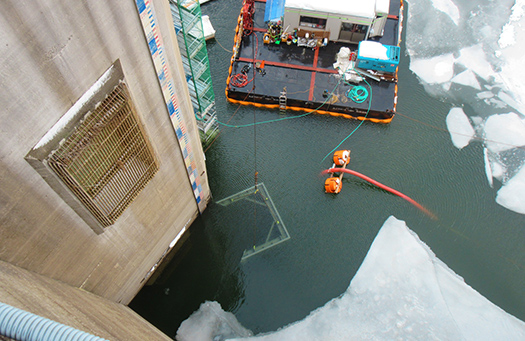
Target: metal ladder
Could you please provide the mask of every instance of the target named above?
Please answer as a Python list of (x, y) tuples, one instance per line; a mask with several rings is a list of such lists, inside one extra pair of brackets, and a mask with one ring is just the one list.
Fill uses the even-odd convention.
[(287, 101), (287, 94), (286, 87), (284, 87), (282, 91), (280, 93), (279, 101), (279, 105), (280, 113), (286, 113)]

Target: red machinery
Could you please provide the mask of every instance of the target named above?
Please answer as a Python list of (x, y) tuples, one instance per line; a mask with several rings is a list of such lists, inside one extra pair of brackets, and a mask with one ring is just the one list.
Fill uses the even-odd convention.
[(246, 36), (250, 35), (253, 31), (253, 17), (255, 9), (254, 4), (254, 0), (245, 0), (243, 6), (242, 10), (243, 30), (243, 35)]

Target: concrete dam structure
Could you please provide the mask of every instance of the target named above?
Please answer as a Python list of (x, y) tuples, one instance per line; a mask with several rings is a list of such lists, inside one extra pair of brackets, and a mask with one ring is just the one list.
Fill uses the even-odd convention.
[(0, 302), (109, 339), (162, 339), (161, 333), (126, 306), (143, 286), (158, 264), (200, 213), (204, 211), (210, 199), (210, 194), (203, 150), (184, 72), (168, 0), (83, 2), (40, 0), (28, 4), (9, 0), (0, 5), (1, 67), (0, 123)]

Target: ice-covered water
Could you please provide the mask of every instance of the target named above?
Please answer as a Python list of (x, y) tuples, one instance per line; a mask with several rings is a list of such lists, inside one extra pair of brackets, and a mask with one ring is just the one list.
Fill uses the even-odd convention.
[(305, 319), (289, 325), (278, 331), (251, 337), (251, 332), (240, 325), (232, 313), (223, 311), (217, 302), (205, 302), (201, 308), (180, 325), (176, 339), (181, 341), (192, 340), (221, 340), (232, 338), (264, 340), (390, 340), (398, 339), (429, 340), (525, 340), (525, 323), (508, 314), (490, 302), (467, 284), (434, 254), (404, 222), (392, 216), (383, 224), (366, 257), (345, 293), (312, 312)]
[[(434, 300), (441, 308), (443, 303), (438, 296), (426, 294), (413, 284), (426, 283), (428, 272), (409, 272), (405, 278), (414, 295), (405, 291), (398, 301), (388, 300), (389, 291), (365, 292), (352, 296), (350, 288), (341, 296), (360, 264), (379, 227), (390, 214), (400, 217), (429, 244), (436, 253), (478, 291), (507, 311), (523, 320), (523, 233), (525, 178), (523, 139), (524, 97), (520, 50), (525, 51), (523, 1), (501, 0), (406, 0), (408, 9), (404, 24), (406, 55), (401, 59), (399, 116), (389, 126), (363, 125), (349, 145), (354, 154), (352, 167), (410, 194), (437, 211), (439, 221), (426, 221), (397, 205), (387, 196), (348, 180), (344, 195), (328, 198), (319, 186), (319, 179), (312, 176), (321, 170), (320, 159), (354, 127), (325, 117), (310, 117), (306, 120), (289, 120), (274, 126), (261, 126), (257, 131), (257, 165), (291, 231), (292, 238), (288, 244), (239, 267), (240, 256), (248, 244), (248, 215), (231, 222), (235, 216), (210, 206), (203, 234), (184, 268), (170, 281), (158, 284), (158, 295), (143, 296), (159, 314), (159, 322), (170, 335), (175, 335), (175, 326), (197, 309), (200, 323), (181, 325), (179, 336), (190, 335), (190, 340), (250, 335), (235, 319), (256, 333), (268, 332), (289, 324), (281, 333), (291, 333), (312, 322), (331, 339), (329, 332), (345, 331), (353, 327), (373, 338), (427, 339), (435, 336), (445, 340), (459, 335), (465, 326), (491, 315), (494, 321), (475, 328), (485, 328), (504, 331), (507, 321), (517, 321), (501, 311), (454, 275), (447, 275), (454, 285), (444, 287), (465, 308), (463, 316), (472, 316), (472, 320), (457, 319), (446, 311), (433, 315), (422, 306)], [(253, 185), (250, 166), (255, 133), (248, 130), (226, 130), (207, 155), (214, 195), (220, 198)], [(221, 43), (232, 39), (235, 19), (222, 19), (237, 0), (216, 0), (212, 19)], [(389, 303), (369, 324), (351, 324), (366, 322), (348, 312), (353, 307), (371, 307), (382, 302)], [(240, 123), (251, 123), (255, 115), (254, 108), (240, 108), (224, 105), (222, 112), (225, 122), (233, 114)], [(215, 46), (212, 62), (227, 70), (230, 54)], [(420, 251), (438, 272), (447, 268), (422, 245)], [(368, 282), (360, 270), (352, 282), (374, 284), (375, 274), (368, 272)], [(174, 323), (170, 313), (184, 304), (190, 308)], [(448, 127), (449, 135), (429, 133), (428, 125)], [(421, 325), (427, 323), (436, 334), (420, 337)], [(224, 83), (224, 70), (213, 80), (219, 89)], [(184, 302), (192, 291), (195, 298), (191, 305)], [(338, 314), (347, 318), (344, 323), (336, 323)], [(273, 112), (256, 112), (265, 119)], [(398, 279), (401, 273), (393, 272), (388, 277)], [(285, 340), (294, 335), (277, 333)], [(171, 293), (168, 297), (163, 290), (170, 285)], [(180, 298), (174, 295), (179, 281)], [(235, 314), (224, 314), (217, 301), (226, 310)], [(405, 112), (415, 120), (406, 121)], [(471, 315), (487, 311), (487, 316)], [(452, 320), (459, 326), (449, 327)], [(197, 306), (207, 300), (199, 311)]]
[(484, 160), (489, 185), (493, 186), (493, 177), (499, 182), (496, 202), (511, 210), (525, 215), (524, 169), (525, 153), (523, 147), (525, 143), (525, 69), (522, 62), (525, 49), (525, 1), (493, 1), (409, 0), (406, 46), (410, 61), (410, 69), (417, 75), (427, 91), (437, 97), (453, 101), (457, 107), (451, 109), (447, 118), (447, 125), (454, 145), (460, 149), (466, 146), (474, 137), (486, 146), (485, 155), (480, 155)]

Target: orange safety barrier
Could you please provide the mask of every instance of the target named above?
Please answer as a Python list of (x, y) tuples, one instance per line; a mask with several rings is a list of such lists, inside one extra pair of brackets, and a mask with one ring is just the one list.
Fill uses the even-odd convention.
[[(389, 118), (385, 119), (380, 119), (361, 116), (353, 116), (348, 114), (333, 112), (322, 110), (315, 110), (315, 113), (327, 115), (330, 115), (334, 117), (342, 117), (348, 119), (354, 119), (363, 121), (369, 121), (369, 122), (386, 124), (390, 123), (395, 115)], [(228, 101), (235, 104), (248, 105), (252, 105), (258, 107), (267, 108), (272, 109), (279, 108), (279, 104), (265, 104), (253, 102), (234, 99), (228, 97), (228, 87), (224, 90)], [(291, 106), (287, 106), (287, 108), (296, 111), (313, 112), (314, 110), (307, 108), (295, 107)]]

